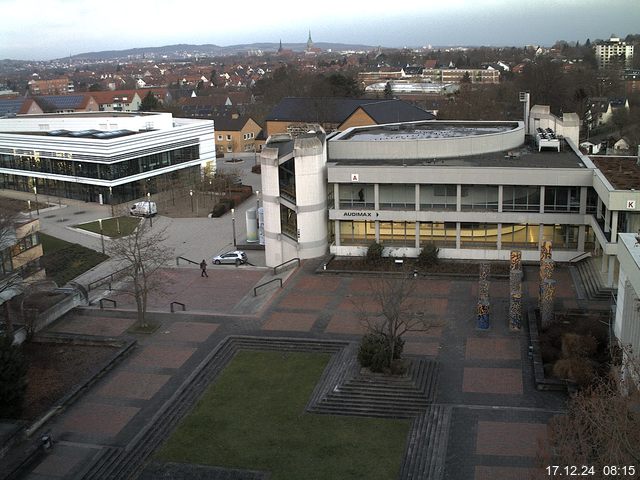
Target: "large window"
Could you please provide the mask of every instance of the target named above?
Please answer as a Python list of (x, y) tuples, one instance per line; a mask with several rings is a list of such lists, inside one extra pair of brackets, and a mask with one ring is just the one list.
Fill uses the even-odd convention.
[(540, 187), (536, 186), (503, 186), (503, 211), (521, 211), (538, 212), (540, 208)]
[(471, 210), (490, 211), (498, 211), (498, 186), (488, 185), (465, 185), (462, 188), (461, 209), (467, 211)]
[(372, 209), (375, 207), (374, 194), (374, 185), (364, 184), (339, 184), (340, 209)]
[(461, 223), (461, 248), (497, 248), (497, 224), (473, 223)]
[(545, 212), (579, 212), (580, 201), (579, 200), (579, 187), (557, 187), (547, 186), (545, 189), (545, 197), (544, 206)]
[(412, 184), (381, 184), (379, 187), (379, 205), (380, 209), (390, 209), (411, 210), (415, 210), (415, 186)]
[(280, 196), (294, 202), (296, 201), (295, 178), (295, 162), (293, 158), (280, 165), (278, 170), (279, 176)]
[(387, 245), (415, 247), (415, 222), (380, 222), (380, 243)]
[(439, 247), (456, 247), (456, 222), (450, 222), (443, 223), (435, 222), (420, 222), (419, 230), (420, 234), (420, 245), (423, 246), (427, 243), (432, 243)]
[(457, 199), (457, 185), (453, 184), (445, 184), (441, 185), (420, 185), (420, 210), (456, 210), (457, 206), (456, 197)]
[(537, 249), (539, 242), (539, 224), (502, 224), (502, 248), (507, 249), (516, 247), (520, 247), (530, 249)]
[(375, 221), (340, 221), (340, 239), (341, 245), (367, 245), (375, 241)]
[(297, 241), (298, 237), (297, 222), (297, 215), (295, 211), (283, 205), (280, 205), (281, 227), (281, 232), (287, 236)]
[(577, 249), (578, 243), (578, 239), (579, 225), (557, 225), (545, 225), (543, 235), (543, 240), (551, 240), (554, 249), (564, 249), (573, 250)]

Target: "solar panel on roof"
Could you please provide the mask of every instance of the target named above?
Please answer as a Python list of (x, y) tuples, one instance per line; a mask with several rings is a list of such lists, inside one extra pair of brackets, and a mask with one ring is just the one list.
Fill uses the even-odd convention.
[(70, 133), (68, 130), (60, 129), (56, 130), (53, 130), (48, 132), (48, 135), (53, 136), (64, 136)]

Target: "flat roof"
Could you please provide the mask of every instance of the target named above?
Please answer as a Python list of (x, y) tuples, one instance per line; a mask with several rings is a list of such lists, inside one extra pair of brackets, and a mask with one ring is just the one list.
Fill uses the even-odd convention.
[(397, 124), (376, 126), (355, 129), (338, 139), (340, 141), (371, 141), (375, 142), (386, 141), (411, 140), (449, 138), (457, 138), (502, 133), (518, 128), (518, 122), (507, 122), (503, 123), (489, 122), (485, 123), (479, 122), (473, 122), (467, 123), (435, 121), (433, 122)]
[(580, 156), (575, 153), (565, 140), (561, 140), (561, 151), (559, 152), (554, 149), (538, 151), (533, 139), (530, 139), (531, 144), (525, 144), (518, 148), (496, 152), (464, 156), (456, 156), (432, 159), (428, 158), (392, 158), (346, 159), (334, 158), (331, 154), (331, 140), (329, 143), (328, 162), (341, 166), (357, 165), (362, 166), (404, 166), (449, 167), (453, 166), (470, 167), (536, 168), (570, 168), (583, 169), (588, 168), (582, 161)]
[(638, 164), (638, 157), (593, 156), (589, 157), (597, 167), (604, 175), (611, 184), (615, 190), (640, 190), (640, 167)]

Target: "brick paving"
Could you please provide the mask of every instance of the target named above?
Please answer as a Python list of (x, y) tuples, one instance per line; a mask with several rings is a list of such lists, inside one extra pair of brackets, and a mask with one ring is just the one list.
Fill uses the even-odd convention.
[[(175, 299), (187, 304), (187, 310), (208, 313), (194, 318), (178, 314), (161, 316), (161, 327), (150, 336), (136, 335), (139, 344), (134, 352), (96, 383), (92, 390), (49, 424), (59, 442), (54, 449), (33, 471), (34, 479), (73, 478), (89, 464), (94, 452), (107, 444), (123, 449), (140, 432), (194, 370), (230, 334), (265, 336), (312, 337), (357, 342), (364, 330), (358, 310), (364, 308), (372, 317), (376, 309), (371, 290), (371, 279), (355, 276), (314, 275), (318, 262), (307, 262), (291, 276), (282, 289), (275, 289), (265, 295), (272, 298), (256, 316), (226, 316), (250, 295), (253, 287), (264, 278), (265, 271), (239, 268), (209, 268), (209, 279), (200, 279), (198, 269), (181, 268), (168, 271), (165, 276), (172, 279), (172, 293), (154, 299), (151, 310), (167, 312), (168, 299)], [(416, 302), (425, 302), (425, 317), (439, 324), (425, 332), (412, 332), (406, 335), (405, 353), (437, 360), (441, 368), (435, 403), (452, 411), (443, 478), (457, 480), (498, 478), (505, 479), (526, 479), (533, 468), (539, 438), (545, 438), (548, 420), (564, 408), (566, 397), (561, 393), (536, 391), (527, 352), (528, 339), (524, 329), (518, 333), (509, 332), (507, 323), (508, 279), (491, 279), (491, 331), (487, 333), (475, 330), (476, 279), (419, 278), (416, 287)], [(52, 327), (51, 331), (109, 336), (127, 335), (126, 330), (133, 321), (129, 318), (110, 318), (70, 315)], [(575, 290), (568, 272), (558, 267), (558, 306), (584, 305), (575, 300)], [(529, 268), (525, 273), (525, 302), (537, 303), (537, 270)]]

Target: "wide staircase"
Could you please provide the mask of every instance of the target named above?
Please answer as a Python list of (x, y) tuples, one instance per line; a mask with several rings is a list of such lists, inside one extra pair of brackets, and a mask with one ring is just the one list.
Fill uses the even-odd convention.
[(591, 257), (574, 264), (582, 284), (587, 299), (597, 301), (610, 301), (612, 294), (617, 290), (606, 286), (606, 280), (600, 272), (600, 264), (601, 260), (599, 257), (591, 258)]

